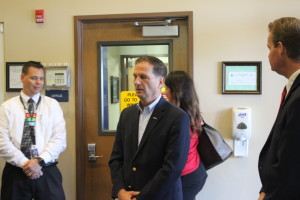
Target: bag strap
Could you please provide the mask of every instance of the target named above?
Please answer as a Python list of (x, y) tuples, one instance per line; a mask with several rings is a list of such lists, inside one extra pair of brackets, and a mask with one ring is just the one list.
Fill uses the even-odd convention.
[(202, 126), (206, 124), (206, 123), (203, 117), (201, 115), (201, 117), (203, 124), (200, 125)]

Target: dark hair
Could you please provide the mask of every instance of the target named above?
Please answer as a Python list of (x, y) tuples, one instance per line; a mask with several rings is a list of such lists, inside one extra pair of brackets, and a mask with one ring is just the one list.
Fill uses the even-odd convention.
[(300, 61), (300, 20), (296, 18), (290, 17), (283, 17), (285, 18), (280, 18), (276, 20), (275, 20), (268, 25), (269, 31), (272, 37), (274, 46), (277, 47), (279, 41), (280, 42), (285, 46), (287, 52), (287, 56), (292, 59), (298, 61)]
[(22, 74), (27, 74), (28, 72), (29, 67), (35, 67), (33, 68), (43, 69), (44, 71), (44, 66), (39, 62), (33, 61), (29, 61), (25, 63), (24, 64), (22, 70)]
[(172, 71), (167, 76), (165, 81), (165, 85), (170, 89), (176, 104), (185, 111), (187, 112), (190, 117), (192, 128), (195, 130), (200, 130), (199, 134), (202, 130), (201, 124), (202, 120), (199, 107), (199, 101), (194, 85), (193, 81), (187, 73), (183, 71)]
[(156, 76), (160, 76), (164, 78), (166, 78), (167, 72), (167, 68), (163, 62), (159, 59), (155, 57), (151, 56), (144, 56), (139, 58), (135, 61), (135, 65), (136, 64), (143, 62), (147, 62), (153, 65), (153, 72)]

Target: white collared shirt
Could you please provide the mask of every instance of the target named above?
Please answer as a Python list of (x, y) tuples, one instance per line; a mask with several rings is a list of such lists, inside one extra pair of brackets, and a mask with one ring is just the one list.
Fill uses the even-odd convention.
[(292, 85), (297, 77), (300, 73), (300, 69), (299, 69), (295, 72), (294, 72), (288, 80), (288, 82), (286, 86), (287, 92), (286, 97), (287, 95), (290, 90), (292, 86)]
[(24, 104), (25, 108), (28, 110), (29, 103), (28, 102), (28, 101), (30, 98), (33, 99), (34, 103), (34, 108), (36, 109), (37, 104), (40, 96), (40, 93), (37, 94), (32, 97), (30, 97), (23, 93), (23, 91), (21, 91), (20, 95)]
[[(36, 104), (41, 95), (41, 100), (37, 109), (36, 123), (35, 128), (36, 144), (40, 158), (43, 158), (46, 163), (55, 161), (60, 156), (58, 155), (66, 149), (66, 133), (65, 122), (61, 108), (58, 102), (55, 99), (38, 94), (32, 97)], [(20, 149), (24, 126), (25, 114), (24, 106), (20, 100), (20, 96), (16, 96), (4, 102), (0, 107), (0, 156), (7, 162), (18, 167), (22, 167), (28, 160)], [(29, 97), (21, 92), (21, 98), (26, 105)]]
[(140, 111), (139, 123), (138, 138), (138, 145), (139, 145), (145, 131), (147, 125), (152, 114), (154, 110), (154, 109), (159, 101), (161, 97), (161, 94), (154, 102), (147, 106), (142, 109), (139, 104), (138, 102), (137, 107)]

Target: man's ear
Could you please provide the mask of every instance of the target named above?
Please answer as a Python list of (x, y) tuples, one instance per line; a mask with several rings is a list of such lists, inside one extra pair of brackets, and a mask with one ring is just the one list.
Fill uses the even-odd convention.
[(23, 80), (25, 75), (22, 73), (20, 77), (21, 82), (23, 83)]
[(286, 49), (282, 42), (279, 41), (276, 48), (278, 48), (278, 50), (279, 50), (281, 54), (286, 54)]
[(159, 87), (160, 89), (164, 86), (165, 78), (161, 76), (159, 78)]

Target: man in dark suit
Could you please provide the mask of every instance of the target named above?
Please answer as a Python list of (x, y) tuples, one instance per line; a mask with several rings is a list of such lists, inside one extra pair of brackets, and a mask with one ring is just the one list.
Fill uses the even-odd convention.
[(300, 19), (287, 17), (278, 19), (269, 24), (268, 46), (269, 50), (269, 59), (272, 70), (287, 78), (288, 82), (285, 88), (287, 93), (282, 98), (282, 103), (277, 117), (270, 134), (260, 154), (259, 161), (259, 171), (262, 184), (259, 200), (300, 200), (300, 111), (300, 26)]
[(118, 125), (114, 144), (109, 163), (113, 185), (112, 193), (112, 197), (121, 200), (182, 200), (182, 189), (180, 175), (185, 165), (189, 147), (189, 117), (184, 111), (168, 102), (161, 96), (161, 91), (167, 71), (165, 66), (162, 61), (155, 57), (148, 56), (137, 59), (133, 74), (136, 93), (140, 99), (139, 103), (125, 109), (121, 114)]

